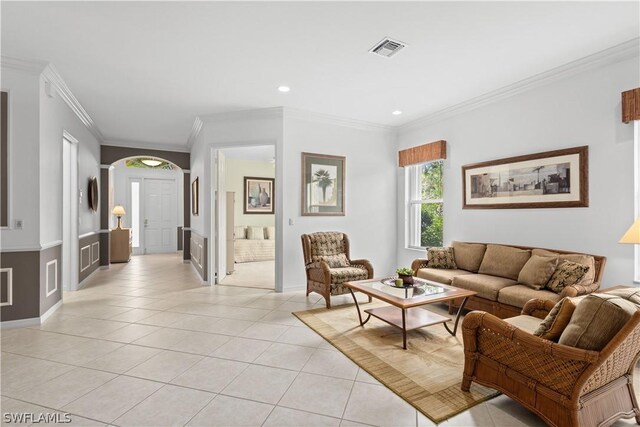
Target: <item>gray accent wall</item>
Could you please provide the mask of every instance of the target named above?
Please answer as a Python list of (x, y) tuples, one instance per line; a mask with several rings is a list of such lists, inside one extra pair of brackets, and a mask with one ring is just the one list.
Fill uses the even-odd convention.
[(27, 252), (2, 252), (0, 259), (0, 281), (2, 288), (0, 306), (0, 321), (7, 321), (39, 317), (40, 313), (40, 251), (29, 251)]
[(192, 231), (190, 231), (190, 256), (191, 262), (200, 275), (203, 281), (207, 280), (208, 263), (207, 248), (207, 238), (203, 237)]
[(177, 229), (177, 250), (179, 251), (183, 250), (183, 228), (182, 226), (178, 226)]
[(101, 147), (101, 165), (110, 165), (125, 158), (141, 156), (148, 156), (157, 157), (171, 162), (184, 170), (189, 170), (190, 166), (190, 153), (186, 152), (169, 151), (161, 150), (145, 149), (126, 147), (103, 145)]
[(62, 299), (62, 244), (57, 245), (40, 251), (39, 258), (39, 264), (40, 268), (39, 275), (39, 312), (38, 316), (42, 315)]
[(79, 268), (79, 281), (80, 283), (95, 271), (100, 266), (102, 254), (101, 241), (101, 233), (96, 233), (80, 238), (79, 241), (79, 260), (78, 264)]

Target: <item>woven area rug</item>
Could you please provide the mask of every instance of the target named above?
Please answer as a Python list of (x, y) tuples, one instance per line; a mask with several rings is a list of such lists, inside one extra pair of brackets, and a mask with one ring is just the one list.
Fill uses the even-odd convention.
[[(482, 402), (498, 395), (496, 391), (473, 383), (469, 393), (462, 392), (460, 388), (463, 370), (464, 358), (461, 331), (459, 326), (456, 338), (447, 333), (443, 325), (435, 325), (410, 332), (408, 336), (407, 351), (402, 349), (402, 334), (400, 329), (391, 326), (373, 317), (364, 327), (360, 327), (355, 306), (352, 304), (335, 307), (329, 310), (322, 308), (292, 313), (362, 368), (434, 422), (439, 423)], [(361, 309), (385, 305), (375, 302), (361, 305)]]

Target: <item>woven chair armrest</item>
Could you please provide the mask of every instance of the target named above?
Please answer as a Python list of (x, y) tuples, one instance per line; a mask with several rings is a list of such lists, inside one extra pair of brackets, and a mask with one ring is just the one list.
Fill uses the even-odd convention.
[(573, 297), (577, 296), (586, 295), (596, 291), (600, 286), (600, 282), (595, 282), (587, 286), (579, 285), (573, 285), (565, 287), (560, 294), (561, 297)]
[(523, 315), (527, 315), (542, 319), (544, 319), (554, 306), (555, 306), (556, 302), (550, 300), (536, 299), (538, 298), (527, 301), (524, 306), (521, 313)]
[(418, 270), (421, 268), (426, 268), (427, 266), (428, 261), (425, 257), (425, 259), (415, 259), (412, 263), (410, 268), (414, 271), (414, 275), (417, 275)]
[(328, 272), (330, 268), (327, 262), (323, 261), (316, 261), (306, 264), (306, 266), (305, 266), (307, 270), (312, 269), (319, 269)]
[[(526, 351), (540, 354), (557, 364), (560, 361), (573, 361), (593, 363), (599, 359), (599, 352), (580, 349), (563, 345), (532, 335), (497, 317), (485, 312), (473, 311), (466, 315), (462, 324), (464, 348), (466, 353), (475, 353), (481, 348), (491, 348), (490, 342), (481, 344), (478, 340), (492, 340), (492, 335), (500, 335), (510, 342), (514, 352)], [(526, 372), (528, 365), (520, 367), (522, 371)], [(479, 334), (479, 330), (491, 332)], [(512, 368), (519, 370), (514, 365)]]
[(369, 260), (363, 259), (359, 259), (355, 260), (350, 260), (350, 265), (358, 267), (362, 267), (367, 270), (368, 274), (368, 278), (373, 278), (373, 276), (374, 272), (373, 267)]

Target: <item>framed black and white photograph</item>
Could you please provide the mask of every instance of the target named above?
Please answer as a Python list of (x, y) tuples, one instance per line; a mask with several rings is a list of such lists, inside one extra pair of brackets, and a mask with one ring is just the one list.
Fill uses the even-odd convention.
[(274, 198), (275, 180), (272, 178), (250, 177), (244, 177), (244, 214), (274, 214)]
[(302, 153), (302, 212), (302, 216), (345, 216), (345, 181), (346, 157), (338, 156), (307, 153)]
[(514, 157), (462, 166), (463, 182), (463, 209), (491, 209), (582, 207), (588, 207), (588, 146), (584, 146)]

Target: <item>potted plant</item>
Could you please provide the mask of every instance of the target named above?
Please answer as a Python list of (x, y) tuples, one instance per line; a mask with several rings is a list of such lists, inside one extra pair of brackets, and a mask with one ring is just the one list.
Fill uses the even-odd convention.
[(395, 272), (399, 275), (397, 276), (402, 280), (404, 284), (413, 284), (414, 282), (413, 277), (414, 271), (410, 268), (402, 267), (404, 268), (398, 268)]

